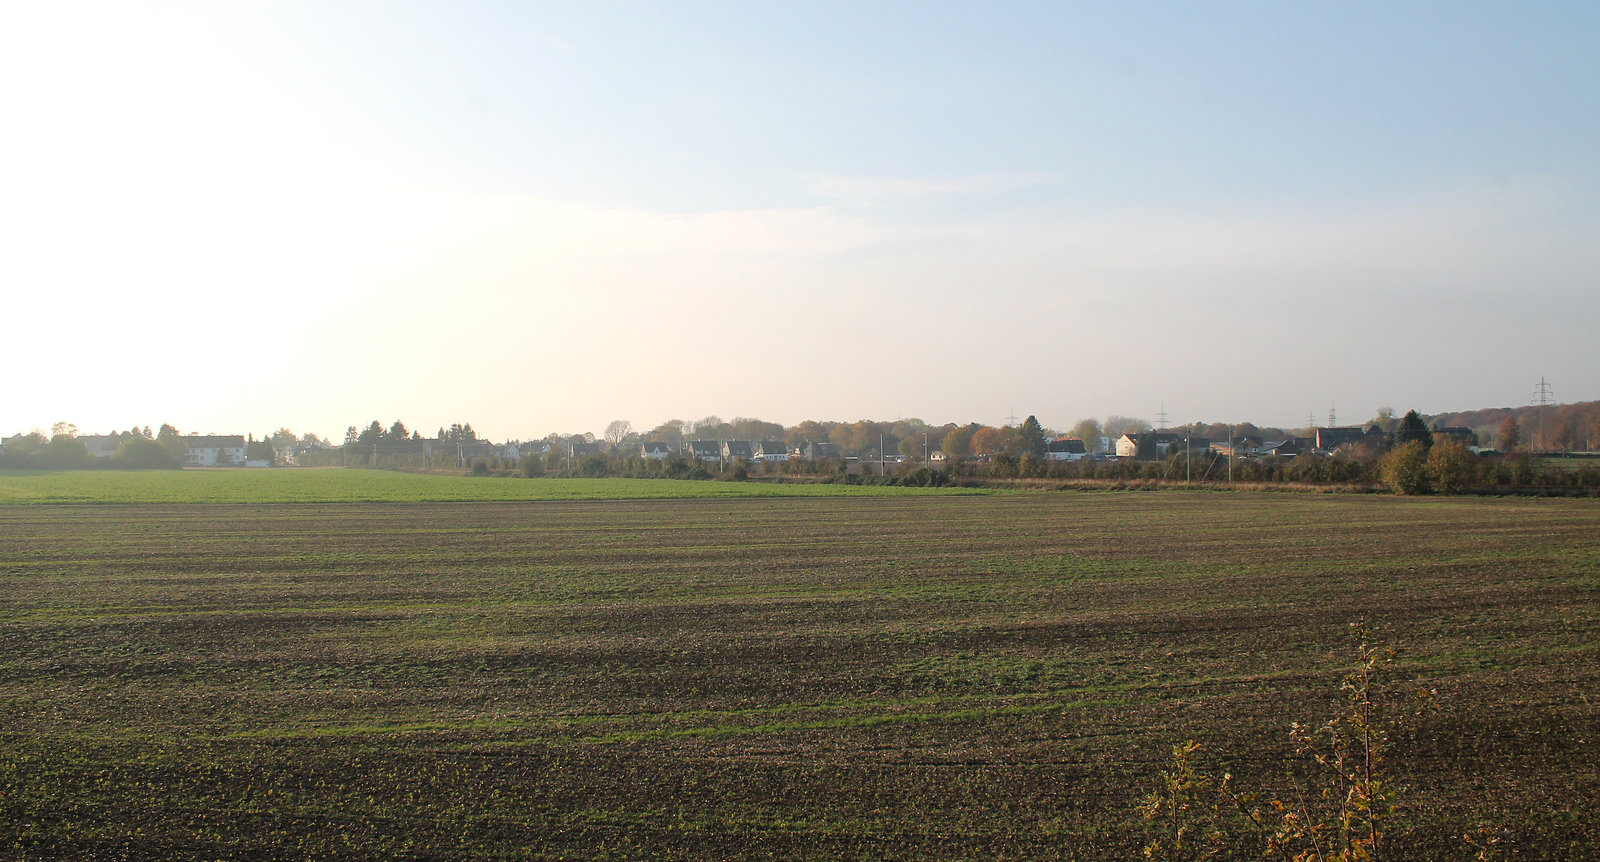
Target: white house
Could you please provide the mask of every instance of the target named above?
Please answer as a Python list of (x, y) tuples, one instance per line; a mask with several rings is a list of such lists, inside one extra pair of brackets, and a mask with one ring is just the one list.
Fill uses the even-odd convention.
[[(1155, 431), (1139, 433), (1126, 433), (1116, 441), (1116, 455), (1120, 458), (1138, 458), (1140, 444), (1147, 439), (1153, 441), (1156, 455), (1165, 457), (1174, 446), (1181, 448), (1185, 439), (1183, 435), (1167, 431)], [(1203, 448), (1209, 447), (1209, 441), (1205, 441)]]
[(182, 437), (185, 446), (184, 467), (237, 466), (243, 465), (245, 461), (246, 443), (243, 435), (198, 435), (192, 434)]
[(83, 444), (89, 456), (98, 459), (108, 459), (112, 457), (123, 441), (120, 437), (112, 435), (79, 435), (76, 439)]

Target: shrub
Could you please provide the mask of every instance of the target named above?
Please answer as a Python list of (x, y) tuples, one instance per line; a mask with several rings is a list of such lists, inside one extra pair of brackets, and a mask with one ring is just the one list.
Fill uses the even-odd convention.
[(1018, 474), (1018, 461), (1007, 453), (999, 453), (992, 456), (988, 471), (990, 476), (996, 478), (1016, 478)]
[(583, 478), (598, 478), (608, 476), (611, 472), (605, 456), (596, 454), (587, 456), (581, 460), (574, 470), (574, 475)]
[(1427, 462), (1427, 447), (1420, 439), (1399, 444), (1381, 459), (1379, 466), (1380, 480), (1397, 494), (1416, 495), (1429, 493), (1430, 489)]
[(918, 487), (941, 487), (951, 484), (951, 479), (944, 471), (932, 469), (927, 467), (923, 467), (907, 473), (907, 474), (900, 478), (900, 483), (905, 486)]
[(1043, 458), (1031, 452), (1023, 454), (1018, 465), (1018, 475), (1025, 478), (1043, 478), (1049, 474), (1050, 463)]
[(111, 460), (114, 466), (142, 469), (175, 469), (180, 466), (162, 446), (154, 440), (140, 436), (135, 436), (124, 442), (118, 447)]
[(1475, 480), (1478, 467), (1478, 459), (1463, 442), (1447, 438), (1437, 440), (1427, 453), (1427, 474), (1434, 487), (1442, 493), (1449, 494), (1461, 493)]

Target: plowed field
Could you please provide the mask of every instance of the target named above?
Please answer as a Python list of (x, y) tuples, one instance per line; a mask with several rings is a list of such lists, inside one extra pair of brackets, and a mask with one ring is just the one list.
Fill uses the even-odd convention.
[(1595, 502), (1132, 492), (943, 497), (552, 502), (0, 506), (0, 858), (1096, 859), (1137, 857), (1148, 835), (1134, 808), (1180, 740), (1199, 739), (1208, 764), (1275, 792), (1297, 774), (1288, 725), (1327, 717), (1352, 656), (1347, 623), (1365, 617), (1402, 655), (1395, 686), (1436, 688), (1433, 710), (1397, 738), (1390, 766), (1406, 791), (1395, 851), (1416, 858), (1467, 858), (1458, 836), (1479, 824), (1511, 829), (1513, 858), (1576, 859), (1600, 854), (1600, 508)]

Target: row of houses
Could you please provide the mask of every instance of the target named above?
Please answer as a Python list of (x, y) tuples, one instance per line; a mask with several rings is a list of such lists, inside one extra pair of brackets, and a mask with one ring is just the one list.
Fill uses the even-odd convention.
[[(247, 446), (245, 437), (241, 435), (206, 435), (190, 434), (180, 438), (184, 446), (182, 465), (186, 467), (237, 466), (270, 466), (265, 462), (247, 461)], [(77, 435), (74, 439), (83, 446), (88, 456), (96, 460), (110, 460), (124, 443), (131, 439), (126, 435)], [(20, 438), (25, 435), (0, 440), (0, 449), (4, 448), (6, 443)]]
[(704, 463), (717, 463), (743, 460), (753, 463), (781, 463), (794, 459), (814, 459), (839, 457), (838, 447), (832, 444), (810, 443), (791, 449), (782, 441), (700, 440), (680, 441), (677, 447), (665, 442), (653, 441), (641, 444), (640, 456), (650, 460), (664, 460), (676, 454)]
[[(1190, 451), (1213, 451), (1220, 455), (1239, 457), (1293, 456), (1307, 451), (1325, 455), (1350, 444), (1382, 444), (1388, 435), (1376, 426), (1317, 427), (1312, 436), (1269, 441), (1257, 436), (1242, 436), (1229, 443), (1196, 436), (1186, 439), (1180, 432), (1164, 431), (1125, 434), (1115, 440), (1101, 436), (1093, 444), (1076, 437), (1059, 437), (1046, 442), (1045, 456), (1048, 460), (1070, 462), (1093, 458), (1139, 459), (1141, 445), (1146, 447), (1147, 457), (1165, 457), (1187, 445)], [(676, 455), (702, 463), (729, 463), (742, 460), (755, 464), (780, 463), (792, 460), (849, 460), (854, 458), (835, 443), (809, 441), (790, 447), (782, 441), (706, 440), (682, 440), (677, 442), (645, 441), (624, 453), (659, 462)], [(370, 445), (377, 455), (420, 455), (431, 460), (442, 457), (456, 458), (465, 463), (478, 458), (520, 459), (532, 455), (577, 460), (610, 452), (625, 454), (603, 442), (574, 441), (556, 444), (542, 440), (517, 443), (495, 444), (482, 440), (460, 441), (415, 439), (381, 441)], [(1468, 428), (1440, 428), (1435, 435), (1454, 436), (1473, 446), (1477, 440)], [(937, 462), (947, 460), (944, 452), (931, 452), (930, 460)]]
[[(1242, 436), (1229, 441), (1217, 441), (1166, 430), (1121, 435), (1114, 441), (1101, 436), (1093, 447), (1078, 437), (1059, 437), (1046, 442), (1045, 455), (1048, 460), (1071, 462), (1092, 458), (1130, 459), (1164, 457), (1186, 448), (1191, 453), (1209, 451), (1221, 456), (1242, 458), (1293, 457), (1302, 454), (1330, 455), (1344, 446), (1384, 446), (1389, 436), (1376, 425), (1316, 428), (1311, 435), (1273, 441), (1257, 436)], [(792, 460), (846, 460), (850, 457), (834, 442), (807, 442), (791, 447), (781, 441), (685, 440), (676, 443), (649, 441), (639, 444), (636, 454), (644, 459), (660, 461), (676, 455), (703, 463), (780, 463)], [(531, 455), (567, 457), (576, 460), (608, 451), (604, 442), (573, 442), (554, 445), (547, 441), (495, 444), (481, 440), (389, 439), (356, 447), (360, 452), (370, 445), (373, 455), (421, 455), (425, 460), (452, 459), (463, 464), (479, 458), (519, 459)], [(244, 435), (189, 435), (182, 436), (184, 446), (183, 467), (239, 466), (269, 466), (265, 461), (247, 461), (247, 444)], [(77, 437), (92, 458), (109, 459), (127, 438), (115, 435), (84, 435)], [(1433, 430), (1436, 437), (1457, 439), (1470, 446), (1477, 446), (1476, 435), (1468, 428), (1445, 427)], [(298, 463), (302, 447), (278, 451), (278, 461), (288, 464)], [(944, 452), (931, 453), (934, 462), (946, 460)]]
[[(1116, 454), (1118, 458), (1163, 457), (1185, 448), (1191, 453), (1208, 451), (1222, 456), (1239, 458), (1290, 457), (1306, 454), (1329, 456), (1344, 447), (1365, 447), (1380, 449), (1388, 445), (1389, 434), (1376, 425), (1315, 428), (1311, 435), (1272, 441), (1253, 435), (1242, 436), (1229, 441), (1214, 441), (1204, 437), (1188, 436), (1177, 432), (1163, 431), (1123, 434), (1116, 442)], [(1477, 447), (1477, 435), (1469, 428), (1448, 426), (1433, 429), (1434, 439), (1455, 439), (1470, 447)]]

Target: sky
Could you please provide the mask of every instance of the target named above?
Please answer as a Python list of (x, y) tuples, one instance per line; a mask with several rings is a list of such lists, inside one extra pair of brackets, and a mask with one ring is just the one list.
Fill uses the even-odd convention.
[(1529, 404), (1542, 377), (1561, 402), (1600, 399), (1600, 3), (1011, 3), (32, 2), (0, 0), (0, 434), (70, 421), (87, 434), (169, 422), (184, 432), (261, 434), (282, 427), (340, 440), (347, 426), (400, 420), (425, 434), (459, 421), (498, 441), (704, 417), (1001, 423), (1030, 413), (1054, 429), (1105, 415), (1298, 427), (1310, 416), (1357, 423), (1385, 406), (1428, 413)]

